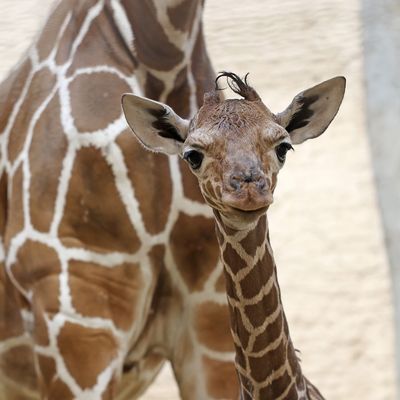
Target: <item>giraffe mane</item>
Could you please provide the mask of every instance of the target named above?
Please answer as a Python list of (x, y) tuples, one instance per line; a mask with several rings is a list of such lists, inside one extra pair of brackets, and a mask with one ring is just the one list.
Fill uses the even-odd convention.
[(236, 73), (225, 71), (221, 71), (218, 75), (215, 80), (215, 90), (224, 90), (218, 86), (218, 82), (221, 77), (226, 77), (227, 83), (230, 89), (235, 93), (241, 96), (246, 100), (251, 101), (255, 101), (260, 100), (260, 97), (253, 87), (249, 86), (247, 79), (249, 74), (248, 72), (242, 80)]

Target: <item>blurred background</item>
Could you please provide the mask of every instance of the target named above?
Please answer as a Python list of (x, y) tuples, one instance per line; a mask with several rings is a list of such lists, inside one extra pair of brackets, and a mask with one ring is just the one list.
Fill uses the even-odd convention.
[[(204, 21), (208, 48), (216, 71), (230, 70), (242, 75), (250, 71), (250, 83), (258, 90), (266, 104), (275, 112), (282, 111), (299, 91), (337, 75), (344, 75), (347, 79), (347, 90), (343, 104), (336, 119), (324, 135), (299, 147), (289, 155), (286, 166), (280, 175), (275, 204), (270, 212), (271, 239), (277, 261), (283, 299), (295, 345), (302, 353), (302, 365), (306, 374), (328, 399), (396, 400), (396, 373), (395, 318), (400, 288), (400, 83), (398, 77), (400, 62), (400, 2), (395, 0), (249, 0), (238, 2), (227, 0), (207, 0)], [(26, 49), (47, 13), (52, 0), (0, 0), (0, 79), (4, 78), (8, 71)], [(143, 399), (179, 399), (168, 365)]]

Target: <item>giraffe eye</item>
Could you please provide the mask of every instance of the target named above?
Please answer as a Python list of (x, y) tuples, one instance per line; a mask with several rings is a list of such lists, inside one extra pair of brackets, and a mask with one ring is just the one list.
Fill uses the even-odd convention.
[(286, 142), (282, 142), (284, 143), (279, 144), (275, 149), (277, 156), (278, 160), (282, 163), (285, 161), (286, 155), (288, 151), (289, 150), (293, 150), (293, 148), (291, 144)]
[(204, 157), (203, 154), (198, 151), (194, 150), (189, 150), (184, 153), (183, 158), (188, 162), (192, 169), (196, 170), (196, 169), (200, 168), (201, 165)]

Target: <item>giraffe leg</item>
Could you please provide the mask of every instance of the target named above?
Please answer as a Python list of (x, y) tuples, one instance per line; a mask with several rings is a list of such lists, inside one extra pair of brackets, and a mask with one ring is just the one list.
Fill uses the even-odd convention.
[(207, 301), (201, 304), (194, 304), (188, 297), (183, 317), (181, 317), (182, 327), (177, 338), (171, 361), (180, 391), (182, 399), (202, 400), (207, 399), (239, 399), (238, 381), (233, 359), (234, 358), (232, 340), (227, 319), (227, 305), (211, 301)]
[(156, 378), (166, 360), (163, 355), (155, 353), (150, 353), (137, 362), (131, 362), (127, 359), (124, 364), (123, 372), (119, 386), (117, 400), (133, 400), (139, 398)]

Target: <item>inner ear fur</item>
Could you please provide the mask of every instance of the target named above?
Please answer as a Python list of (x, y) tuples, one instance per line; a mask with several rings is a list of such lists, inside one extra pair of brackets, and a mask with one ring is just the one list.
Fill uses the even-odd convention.
[(176, 114), (172, 108), (162, 103), (139, 96), (131, 94), (124, 94), (122, 97), (122, 108), (126, 119), (129, 126), (139, 141), (149, 150), (170, 154), (179, 154), (182, 144), (185, 140), (188, 132), (189, 121), (183, 119)]
[(277, 115), (278, 122), (290, 133), (292, 144), (299, 144), (308, 139), (317, 137), (325, 131), (337, 113), (342, 102), (345, 90), (346, 82), (345, 77), (336, 77), (319, 84), (298, 94), (293, 100), (287, 109)]

